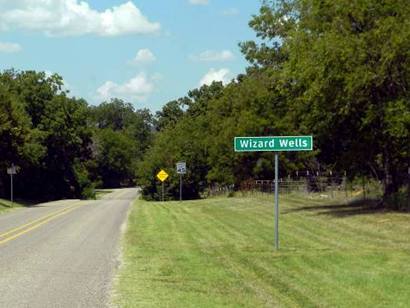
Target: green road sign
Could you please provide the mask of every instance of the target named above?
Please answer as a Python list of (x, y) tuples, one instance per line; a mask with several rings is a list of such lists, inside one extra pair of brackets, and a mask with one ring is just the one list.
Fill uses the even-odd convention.
[[(234, 142), (234, 146), (235, 152), (257, 152), (262, 151), (269, 152), (296, 151), (313, 151), (313, 136), (271, 136), (269, 137), (235, 137)], [(275, 234), (275, 249), (279, 250), (279, 176), (279, 153), (275, 153), (275, 185), (274, 194), (275, 192), (274, 210), (275, 224), (274, 222)]]
[(313, 140), (312, 136), (270, 136), (268, 137), (235, 137), (234, 144), (235, 152), (247, 152), (272, 151), (276, 152), (285, 151), (313, 151)]

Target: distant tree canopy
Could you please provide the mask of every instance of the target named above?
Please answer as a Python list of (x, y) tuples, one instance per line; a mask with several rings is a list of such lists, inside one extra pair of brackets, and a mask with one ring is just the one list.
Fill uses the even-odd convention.
[(92, 175), (93, 180), (100, 184), (101, 187), (112, 188), (134, 184), (136, 166), (136, 162), (142, 159), (143, 154), (150, 145), (152, 137), (153, 123), (153, 118), (150, 112), (145, 109), (135, 111), (133, 106), (118, 99), (114, 99), (110, 102), (105, 102), (96, 107), (91, 107), (90, 114), (96, 129), (94, 137), (94, 163)]

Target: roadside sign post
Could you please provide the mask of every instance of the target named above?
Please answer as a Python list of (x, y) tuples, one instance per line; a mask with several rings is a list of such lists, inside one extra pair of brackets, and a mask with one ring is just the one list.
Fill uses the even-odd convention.
[(13, 175), (11, 172), (10, 177), (11, 181), (10, 185), (11, 189), (10, 195), (11, 203), (11, 207), (13, 207), (14, 198), (12, 197), (14, 197), (13, 194)]
[(275, 152), (275, 162), (274, 199), (274, 214), (275, 218), (274, 223), (274, 245), (276, 250), (279, 250), (279, 152), (300, 151), (313, 151), (313, 136), (270, 136), (268, 137), (234, 137), (234, 148), (235, 152)]
[(278, 180), (279, 176), (279, 167), (278, 169), (279, 161), (279, 154), (275, 152), (275, 195), (274, 199), (275, 207), (274, 211), (275, 219), (275, 249), (278, 250), (279, 248), (279, 190)]
[(176, 168), (177, 174), (181, 175), (180, 176), (180, 201), (182, 201), (182, 185), (183, 187), (182, 181), (183, 175), (186, 174), (186, 162), (179, 162), (176, 164)]
[(163, 170), (162, 170), (157, 174), (157, 178), (162, 182), (162, 200), (164, 203), (165, 195), (165, 187), (164, 183), (167, 178), (169, 177), (168, 173), (167, 173)]
[(14, 199), (13, 182), (13, 175), (15, 175), (17, 173), (16, 168), (13, 163), (12, 166), (9, 168), (7, 168), (7, 172), (10, 176), (10, 193), (11, 207), (13, 207)]
[(180, 201), (182, 201), (182, 174), (180, 174)]

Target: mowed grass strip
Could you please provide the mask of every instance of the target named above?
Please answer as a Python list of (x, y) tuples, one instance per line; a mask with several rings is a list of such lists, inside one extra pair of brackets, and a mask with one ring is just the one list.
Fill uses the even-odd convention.
[(124, 262), (117, 280), (115, 302), (122, 307), (331, 307), (410, 307), (410, 215), (371, 210), (359, 206), (339, 204), (330, 200), (307, 199), (297, 195), (281, 198), (280, 232), (281, 248), (279, 252), (273, 250), (273, 201), (267, 198), (224, 198), (182, 202), (153, 202), (137, 201), (129, 218), (129, 224), (124, 240)]
[(10, 210), (14, 208), (23, 207), (21, 206), (26, 206), (29, 204), (27, 203), (13, 202), (13, 205), (10, 200), (0, 199), (0, 213), (9, 211)]

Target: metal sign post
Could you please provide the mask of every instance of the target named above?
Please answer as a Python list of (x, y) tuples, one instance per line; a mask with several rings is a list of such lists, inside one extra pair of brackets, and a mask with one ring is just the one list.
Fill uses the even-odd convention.
[(180, 201), (182, 201), (182, 185), (183, 187), (182, 181), (182, 177), (185, 173), (186, 175), (186, 162), (179, 162), (176, 164), (176, 168), (177, 174), (181, 175), (180, 176)]
[(182, 201), (182, 174), (180, 174), (180, 201)]
[(15, 175), (17, 173), (16, 168), (13, 163), (12, 166), (9, 168), (7, 168), (7, 172), (10, 176), (10, 193), (11, 207), (13, 207), (14, 199), (13, 179), (13, 175)]
[(275, 153), (275, 202), (275, 207), (274, 211), (275, 221), (275, 249), (278, 250), (279, 248), (279, 191), (278, 178), (279, 168), (278, 163), (279, 165), (279, 154)]
[(234, 148), (235, 152), (275, 152), (275, 159), (274, 204), (274, 245), (276, 250), (279, 250), (279, 152), (300, 151), (313, 151), (313, 136), (263, 136), (261, 137), (234, 137)]
[(11, 184), (11, 190), (10, 194), (11, 198), (11, 207), (13, 207), (14, 198), (13, 193), (13, 174), (10, 174)]
[(162, 182), (162, 199), (163, 203), (165, 199), (165, 188), (164, 184), (165, 180), (169, 177), (168, 173), (163, 170), (162, 170), (157, 174), (157, 178)]

